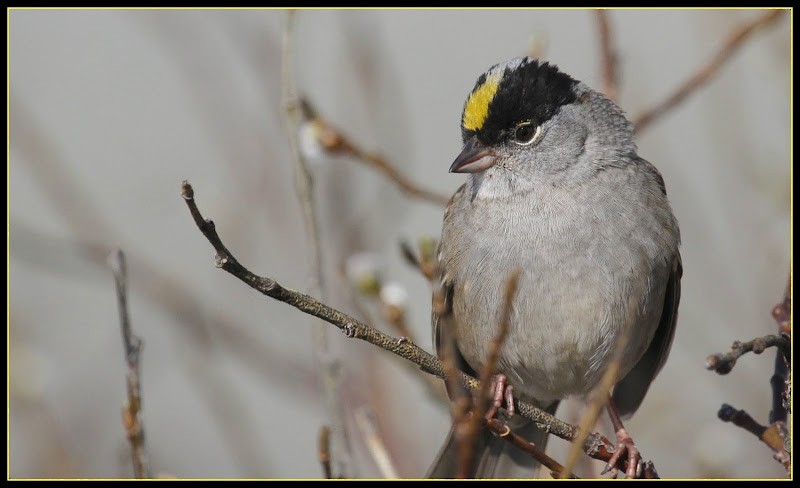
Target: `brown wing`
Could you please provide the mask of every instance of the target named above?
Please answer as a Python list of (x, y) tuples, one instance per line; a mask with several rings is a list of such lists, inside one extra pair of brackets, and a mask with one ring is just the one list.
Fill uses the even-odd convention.
[(674, 336), (681, 291), (680, 282), (682, 275), (682, 263), (679, 253), (678, 255), (667, 285), (662, 314), (658, 328), (652, 341), (644, 355), (634, 367), (615, 387), (612, 398), (621, 416), (630, 416), (639, 408), (651, 383), (663, 366), (669, 353)]

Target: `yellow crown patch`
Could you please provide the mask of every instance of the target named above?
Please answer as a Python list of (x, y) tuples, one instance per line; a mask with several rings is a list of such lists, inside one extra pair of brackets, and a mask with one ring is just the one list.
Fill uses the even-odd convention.
[(465, 129), (473, 131), (479, 131), (488, 116), (489, 106), (497, 91), (501, 77), (499, 73), (487, 76), (485, 82), (473, 90), (468, 99), (464, 110), (462, 124)]

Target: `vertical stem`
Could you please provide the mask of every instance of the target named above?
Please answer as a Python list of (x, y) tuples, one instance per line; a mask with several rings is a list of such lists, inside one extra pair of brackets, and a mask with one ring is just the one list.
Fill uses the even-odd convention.
[[(282, 99), (285, 109), (286, 123), (295, 174), (295, 189), (303, 211), (304, 223), (309, 246), (309, 294), (319, 296), (324, 302), (326, 297), (318, 221), (314, 203), (314, 183), (312, 174), (299, 146), (298, 136), (301, 120), (301, 106), (295, 89), (293, 60), (294, 56), (294, 48), (293, 41), (296, 15), (293, 10), (288, 10), (286, 27), (283, 39), (282, 72)], [(320, 364), (322, 386), (330, 419), (333, 466), (337, 468), (336, 476), (342, 478), (348, 477), (349, 451), (342, 409), (338, 392), (338, 364), (330, 352), (327, 340), (327, 329), (322, 323), (315, 321), (313, 332), (313, 355)]]

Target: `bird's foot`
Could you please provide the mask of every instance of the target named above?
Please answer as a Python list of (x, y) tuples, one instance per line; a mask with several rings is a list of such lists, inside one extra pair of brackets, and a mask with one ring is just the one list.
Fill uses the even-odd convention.
[(492, 392), (491, 402), (486, 412), (486, 419), (494, 418), (500, 408), (505, 404), (507, 415), (514, 416), (514, 406), (513, 387), (507, 383), (507, 377), (502, 374), (497, 374), (492, 377), (492, 383), (490, 389)]
[(623, 427), (616, 431), (617, 443), (614, 453), (601, 474), (605, 474), (614, 471), (614, 477), (616, 477), (616, 466), (623, 455), (627, 454), (627, 461), (626, 478), (635, 479), (641, 477), (643, 468), (643, 463), (639, 451), (631, 437)]

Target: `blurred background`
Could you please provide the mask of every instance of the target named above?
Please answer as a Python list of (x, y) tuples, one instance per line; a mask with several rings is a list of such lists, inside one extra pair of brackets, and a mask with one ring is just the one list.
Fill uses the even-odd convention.
[[(213, 265), (213, 250), (195, 226), (179, 193), (182, 179), (191, 181), (202, 213), (215, 221), (222, 239), (244, 265), (293, 289), (308, 289), (308, 244), (297, 197), (281, 100), (281, 42), (287, 18), (284, 11), (211, 10), (71, 11), (9, 10), (9, 477), (129, 477), (134, 475), (120, 413), (125, 396), (125, 367), (113, 278), (105, 256), (118, 246), (128, 253), (129, 305), (134, 332), (144, 340), (141, 377), (147, 447), (153, 472), (161, 477), (312, 478), (323, 475), (317, 457), (317, 434), (329, 418), (312, 353), (313, 320), (285, 304), (263, 297)], [(777, 330), (769, 312), (783, 295), (790, 264), (790, 13), (753, 36), (704, 88), (640, 133), (640, 154), (661, 169), (682, 232), (684, 273), (679, 322), (671, 356), (637, 415), (626, 424), (646, 459), (653, 459), (661, 477), (782, 477), (786, 473), (756, 437), (715, 417), (724, 401), (767, 423), (774, 352), (744, 357), (727, 377), (704, 370), (707, 355), (727, 350), (734, 339), (748, 340)], [(448, 196), (464, 179), (446, 171), (460, 148), (459, 120), (463, 102), (479, 74), (497, 62), (536, 51), (574, 77), (600, 89), (602, 82), (596, 13), (582, 10), (471, 11), (299, 11), (294, 56), (297, 86), (321, 114), (362, 148), (385, 155), (411, 182)], [(439, 236), (443, 207), (405, 196), (392, 182), (349, 157), (312, 158), (329, 303), (359, 317), (367, 311), (377, 327), (394, 334), (371, 300), (354, 291), (342, 268), (358, 253), (406, 291), (406, 321), (420, 345), (430, 351), (430, 285), (399, 255), (399, 241)], [(427, 392), (417, 373), (386, 352), (328, 329), (330, 352), (340, 359), (339, 388), (352, 454), (350, 477), (381, 477), (352, 416), (363, 405), (371, 407), (399, 477), (423, 477), (450, 425), (447, 407)], [(764, 13), (750, 10), (624, 10), (608, 12), (619, 57), (619, 104), (633, 117), (659, 102), (710, 59), (732, 30)], [(568, 444), (552, 438), (548, 450), (561, 461)], [(572, 401), (558, 416), (576, 422), (580, 406)], [(597, 473), (595, 462), (579, 465), (579, 474)]]

